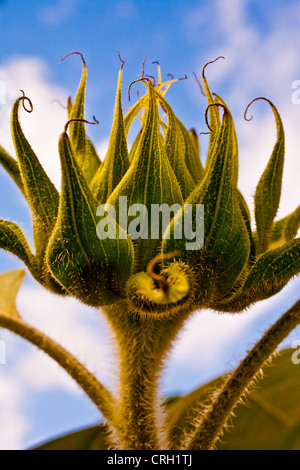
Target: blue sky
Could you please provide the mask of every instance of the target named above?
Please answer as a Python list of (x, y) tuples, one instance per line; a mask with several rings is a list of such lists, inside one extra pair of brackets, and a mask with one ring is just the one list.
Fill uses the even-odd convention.
[[(240, 150), (240, 173), (239, 186), (252, 208), (255, 187), (270, 155), (276, 137), (273, 116), (265, 103), (257, 103), (252, 107), (253, 121), (247, 124), (243, 119), (243, 112), (248, 102), (256, 96), (266, 96), (278, 106), (286, 130), (286, 158), (282, 200), (278, 216), (283, 217), (296, 208), (300, 199), (299, 173), (300, 169), (299, 146), (300, 106), (291, 103), (292, 82), (300, 78), (300, 7), (298, 1), (221, 0), (199, 1), (121, 1), (62, 0), (37, 2), (32, 0), (6, 0), (0, 3), (0, 79), (7, 85), (6, 104), (0, 104), (0, 144), (14, 154), (9, 129), (10, 108), (22, 88), (32, 99), (35, 111), (29, 116), (22, 114), (23, 129), (45, 168), (59, 188), (59, 164), (56, 142), (66, 120), (65, 111), (50, 101), (55, 98), (65, 101), (69, 94), (74, 96), (81, 73), (80, 57), (74, 56), (58, 63), (67, 52), (78, 51), (83, 53), (88, 66), (86, 117), (96, 116), (101, 125), (90, 127), (89, 132), (103, 158), (112, 119), (119, 62), (117, 49), (125, 60), (122, 104), (127, 105), (127, 86), (140, 72), (143, 59), (147, 55), (146, 73), (155, 74), (154, 60), (160, 61), (163, 76), (171, 72), (176, 78), (188, 74), (188, 79), (172, 86), (167, 96), (174, 110), (187, 127), (195, 126), (198, 131), (206, 131), (203, 117), (206, 104), (192, 75), (193, 70), (200, 76), (202, 65), (221, 54), (226, 57), (206, 70), (211, 87), (226, 100), (235, 118)], [(27, 448), (40, 441), (75, 428), (95, 423), (99, 418), (93, 406), (56, 365), (29, 345), (4, 331), (0, 336), (7, 344), (7, 364), (0, 366), (0, 448)], [(162, 388), (166, 394), (183, 393), (235, 365), (249, 347), (274, 320), (299, 297), (299, 279), (293, 281), (271, 301), (259, 303), (241, 316), (223, 316), (205, 312), (194, 314), (170, 355)], [(62, 300), (47, 293), (35, 284), (28, 276), (18, 298), (19, 309), (25, 318), (69, 347), (108, 385), (113, 385), (114, 360), (111, 341), (106, 323), (99, 313), (85, 308), (71, 300)], [(31, 239), (31, 224), (29, 212), (18, 191), (0, 168), (0, 218), (17, 221)], [(0, 252), (0, 272), (21, 266), (19, 260)], [(203, 135), (200, 141), (204, 160), (207, 141)], [(288, 341), (300, 338), (299, 328)]]

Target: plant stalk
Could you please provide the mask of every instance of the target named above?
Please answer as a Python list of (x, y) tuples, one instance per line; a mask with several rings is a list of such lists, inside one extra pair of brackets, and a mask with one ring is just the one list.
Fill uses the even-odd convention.
[(151, 315), (147, 316), (134, 310), (125, 302), (120, 302), (117, 306), (107, 307), (104, 310), (114, 330), (119, 351), (120, 363), (120, 373), (118, 413), (119, 420), (117, 427), (120, 438), (120, 449), (125, 450), (151, 450), (166, 449), (168, 445), (163, 428), (164, 409), (160, 401), (158, 389), (158, 381), (165, 356), (189, 312), (176, 314), (170, 318)]

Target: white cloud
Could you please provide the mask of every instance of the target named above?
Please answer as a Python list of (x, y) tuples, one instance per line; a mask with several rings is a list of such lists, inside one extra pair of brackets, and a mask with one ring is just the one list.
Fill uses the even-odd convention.
[[(49, 69), (43, 60), (32, 57), (17, 57), (4, 64), (0, 65), (0, 76), (5, 85), (6, 91), (6, 105), (0, 105), (0, 144), (15, 158), (15, 151), (11, 136), (10, 125), (10, 115), (13, 102), (21, 95), (21, 88), (33, 103), (33, 113), (27, 113), (20, 106), (20, 121), (25, 135), (52, 182), (60, 189), (61, 170), (58, 149), (58, 140), (67, 120), (67, 111), (52, 100), (59, 100), (62, 104), (66, 104), (69, 93), (60, 86), (50, 81), (49, 76)], [(108, 145), (108, 138), (95, 144), (103, 161)]]
[(37, 155), (45, 170), (54, 183), (59, 187), (60, 183), (60, 166), (58, 152), (58, 139), (63, 129), (67, 119), (66, 111), (51, 100), (58, 99), (63, 103), (67, 100), (68, 93), (59, 86), (50, 82), (48, 75), (48, 69), (46, 65), (43, 61), (36, 58), (28, 57), (19, 57), (13, 59), (0, 67), (0, 75), (6, 86), (6, 105), (1, 105), (0, 121), (1, 125), (0, 132), (0, 140), (2, 145), (9, 151), (12, 156), (16, 156), (12, 140), (9, 126), (11, 109), (13, 101), (21, 94), (20, 89), (24, 90), (26, 96), (31, 99), (33, 106), (33, 112), (28, 114), (20, 106), (20, 121), (26, 137)]
[(101, 141), (96, 145), (96, 150), (102, 162), (103, 162), (107, 152), (109, 143), (109, 136)]
[[(109, 387), (114, 386), (113, 375), (115, 358), (111, 340), (111, 333), (102, 312), (86, 307), (72, 298), (64, 298), (50, 293), (41, 287), (23, 287), (18, 298), (19, 309), (24, 319), (45, 333), (68, 350), (76, 357), (90, 370), (97, 375), (102, 382)], [(33, 385), (40, 388), (61, 386), (72, 391), (76, 391), (78, 386), (74, 387), (73, 381), (51, 361), (51, 365), (47, 356), (35, 352), (22, 361), (19, 366), (23, 378)]]

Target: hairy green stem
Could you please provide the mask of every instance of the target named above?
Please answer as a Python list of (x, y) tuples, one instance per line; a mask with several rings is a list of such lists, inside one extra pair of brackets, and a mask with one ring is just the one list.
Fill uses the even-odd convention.
[(72, 355), (61, 346), (47, 336), (25, 322), (21, 319), (0, 315), (0, 327), (5, 328), (27, 340), (42, 350), (58, 363), (77, 383), (91, 400), (97, 406), (99, 410), (108, 421), (112, 421), (114, 406), (114, 399), (109, 391)]
[(248, 354), (235, 371), (231, 374), (213, 400), (207, 411), (203, 414), (194, 431), (186, 440), (185, 450), (211, 450), (222, 432), (225, 425), (233, 410), (253, 380), (260, 371), (263, 366), (276, 350), (279, 345), (300, 322), (300, 299), (267, 331), (261, 339)]
[(118, 306), (106, 307), (105, 312), (114, 330), (119, 350), (120, 362), (120, 388), (118, 408), (118, 414), (119, 422), (117, 426), (120, 439), (120, 448), (124, 450), (154, 450), (168, 448), (162, 427), (164, 411), (158, 396), (158, 381), (163, 361), (177, 332), (181, 327), (189, 312), (174, 315), (172, 318), (155, 316), (146, 316), (135, 311), (125, 302), (120, 302)]

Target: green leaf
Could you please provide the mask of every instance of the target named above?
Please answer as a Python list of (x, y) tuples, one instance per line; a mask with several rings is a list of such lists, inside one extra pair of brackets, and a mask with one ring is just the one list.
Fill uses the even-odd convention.
[[(128, 206), (132, 206), (135, 204), (142, 204), (147, 208), (148, 214), (141, 214), (141, 227), (146, 231), (146, 239), (140, 238), (135, 242), (137, 257), (135, 260), (135, 269), (138, 271), (144, 271), (148, 263), (158, 252), (160, 242), (159, 235), (155, 239), (150, 232), (147, 216), (151, 214), (151, 209), (154, 204), (160, 205), (164, 203), (170, 206), (176, 203), (180, 206), (183, 203), (181, 191), (173, 170), (165, 153), (161, 140), (158, 106), (155, 93), (152, 84), (148, 82), (148, 103), (142, 125), (143, 130), (135, 153), (129, 169), (117, 187), (108, 199), (108, 203), (115, 207), (119, 217), (119, 196), (126, 196), (128, 201)], [(128, 225), (131, 221), (132, 217), (130, 215), (125, 222)]]
[[(236, 132), (234, 124), (234, 122), (232, 122), (232, 132), (233, 158), (233, 171), (236, 185), (238, 183), (239, 163), (238, 145)], [(214, 103), (220, 103), (227, 108), (228, 108), (227, 104), (226, 103), (220, 96), (213, 92), (214, 98), (215, 96)], [(242, 205), (244, 206), (245, 200)]]
[(82, 169), (83, 171), (88, 184), (90, 184), (96, 173), (99, 169), (101, 167), (102, 163), (94, 146), (90, 139), (86, 135), (86, 139), (85, 158), (86, 166), (83, 165)]
[(300, 238), (298, 238), (277, 249), (268, 251), (258, 258), (244, 284), (242, 288), (242, 291), (253, 289), (257, 292), (258, 296), (257, 300), (260, 300), (269, 297), (269, 289), (275, 293), (278, 292), (277, 288), (282, 289), (282, 283), (286, 284), (290, 278), (299, 273), (300, 269)]
[(179, 126), (181, 130), (184, 141), (185, 149), (184, 153), (186, 165), (196, 184), (200, 183), (204, 175), (204, 169), (200, 159), (199, 143), (198, 138), (196, 131), (192, 128), (189, 132), (177, 117), (176, 119)]
[(31, 251), (31, 250), (24, 234), (20, 228), (14, 223), (9, 221), (0, 220), (0, 248), (10, 252), (15, 255), (22, 260), (32, 273), (34, 272), (36, 268), (35, 264), (36, 264), (35, 258)]
[(34, 256), (23, 232), (15, 223), (8, 221), (0, 220), (0, 248), (1, 248), (15, 255), (25, 263), (33, 277), (46, 288), (55, 293), (61, 295), (66, 295), (66, 292), (61, 287), (53, 278), (46, 267), (44, 258), (38, 259)]
[(13, 158), (6, 152), (2, 146), (0, 146), (0, 163), (14, 181), (22, 193), (24, 194), (24, 187), (19, 168), (17, 161)]
[(12, 135), (18, 160), (21, 177), (24, 185), (25, 194), (33, 215), (34, 240), (36, 248), (37, 257), (42, 256), (56, 221), (57, 216), (59, 196), (55, 187), (47, 175), (27, 140), (24, 135), (20, 125), (18, 115), (20, 102), (24, 103), (29, 98), (23, 97), (17, 99), (13, 105), (11, 123)]
[[(231, 425), (217, 444), (217, 450), (300, 450), (300, 405), (299, 398), (300, 392), (299, 367), (292, 363), (292, 355), (296, 349), (287, 349), (280, 352), (279, 356), (273, 359), (271, 367), (266, 365), (263, 370), (264, 378), (247, 397), (247, 405), (239, 404), (235, 410)], [(182, 429), (186, 425), (186, 431), (190, 428), (190, 424), (195, 416), (199, 411), (199, 406), (207, 404), (208, 398), (223, 380), (222, 376), (171, 403), (168, 411), (171, 434), (174, 444), (172, 448), (176, 448), (182, 436)]]
[(59, 140), (59, 149), (62, 171), (62, 185), (59, 209), (58, 219), (47, 249), (47, 264), (53, 276), (68, 292), (81, 300), (88, 305), (95, 306), (111, 304), (122, 296), (122, 290), (132, 270), (133, 252), (132, 243), (125, 233), (115, 225), (112, 216), (108, 217), (109, 230), (116, 228), (116, 238), (108, 238), (102, 239), (98, 238), (96, 230), (97, 229), (96, 214), (98, 205), (90, 191), (83, 174), (78, 164), (70, 143), (68, 136), (64, 131)]
[[(176, 239), (176, 229), (185, 217), (183, 211), (176, 215), (170, 226), (164, 235), (162, 247), (163, 252), (167, 253), (175, 250), (181, 252), (186, 262), (196, 268), (197, 282), (200, 287), (197, 294), (199, 303), (206, 302), (227, 292), (231, 289), (245, 265), (249, 257), (250, 247), (248, 232), (240, 209), (234, 169), (234, 148), (232, 144), (233, 134), (232, 128), (233, 124), (232, 117), (228, 109), (224, 107), (224, 112), (221, 125), (217, 131), (213, 153), (203, 178), (201, 182), (184, 203), (192, 205), (192, 217), (193, 231), (197, 232), (199, 226), (204, 223), (204, 244), (201, 249), (196, 239), (194, 248), (186, 249), (186, 237)], [(204, 219), (198, 220), (197, 211), (200, 204), (204, 204)]]
[[(210, 135), (210, 140), (211, 142), (215, 139), (217, 130), (221, 124), (219, 111), (217, 107), (210, 107), (209, 114), (209, 121), (210, 127), (213, 131)], [(214, 103), (214, 99), (207, 81), (206, 77), (204, 73), (206, 66), (214, 61), (210, 62), (209, 62), (204, 66), (202, 74), (202, 78), (207, 100), (209, 106), (213, 103)]]
[(256, 250), (256, 246), (251, 227), (251, 216), (249, 208), (241, 192), (238, 189), (238, 200), (240, 209), (246, 225), (248, 233), (250, 244), (250, 253), (248, 261), (250, 265), (255, 260)]
[(202, 74), (202, 78), (206, 95), (207, 100), (209, 107), (209, 126), (212, 131), (209, 138), (209, 144), (206, 161), (206, 168), (209, 166), (210, 158), (213, 154), (214, 144), (217, 137), (217, 131), (221, 124), (220, 115), (218, 107), (210, 106), (212, 104), (215, 102), (206, 78), (205, 73), (205, 69), (209, 64), (213, 63), (219, 59), (225, 57), (219, 57), (214, 60), (209, 62), (203, 67)]
[[(87, 137), (85, 129), (84, 121), (70, 122), (70, 140), (75, 152), (76, 157), (87, 182), (90, 183), (101, 163), (96, 151), (92, 143)], [(68, 105), (69, 119), (84, 119), (84, 110), (85, 96), (87, 73), (87, 68), (82, 55), (81, 55), (83, 62), (83, 66), (81, 79), (73, 105), (71, 105), (69, 101)]]
[(133, 121), (138, 115), (138, 114), (145, 105), (145, 97), (143, 97), (138, 100), (129, 110), (124, 117), (124, 124), (125, 134), (127, 138), (131, 126)]
[(142, 134), (143, 130), (142, 126), (138, 133), (134, 140), (134, 141), (132, 145), (129, 154), (129, 162), (131, 163), (134, 157), (134, 156), (139, 144), (140, 138)]
[[(181, 189), (183, 200), (185, 200), (195, 187), (195, 181), (189, 171), (186, 164), (186, 143), (180, 124), (180, 122), (176, 117), (171, 107), (164, 98), (163, 96), (156, 91), (157, 98), (168, 117), (168, 126), (165, 138), (164, 148)], [(194, 150), (191, 144), (190, 149)]]
[(108, 432), (107, 427), (102, 424), (90, 427), (77, 431), (71, 433), (57, 438), (42, 444), (32, 450), (107, 450), (108, 446), (106, 440), (106, 436)]
[(274, 250), (270, 250), (259, 256), (257, 260), (248, 273), (245, 273), (245, 279), (241, 287), (236, 289), (236, 291), (229, 297), (227, 302), (220, 303), (218, 309), (226, 311), (240, 311), (255, 302), (271, 297), (277, 293), (287, 284), (289, 280), (300, 272), (300, 238), (298, 238)]
[[(92, 179), (100, 167), (101, 165), (101, 161), (93, 144), (86, 134), (85, 140), (84, 159), (84, 164), (81, 160), (80, 162), (86, 178), (87, 182), (90, 183)], [(73, 104), (69, 96), (67, 106), (69, 119), (72, 119), (72, 114)]]
[[(81, 165), (84, 159), (85, 153), (86, 135), (84, 122), (80, 121), (70, 123), (70, 140), (79, 163)], [(84, 113), (85, 95), (86, 88), (87, 68), (82, 56), (83, 63), (82, 74), (78, 89), (75, 98), (73, 105), (69, 106), (70, 112), (69, 119), (85, 119)]]
[(15, 318), (20, 318), (19, 314), (16, 307), (16, 297), (20, 287), (22, 283), (26, 273), (24, 269), (17, 269), (12, 271), (0, 274), (0, 316), (7, 316)]
[(298, 231), (300, 227), (300, 205), (295, 211), (286, 217), (278, 221), (274, 222), (272, 227), (270, 240), (269, 241), (268, 249), (274, 249), (283, 245), (291, 240), (296, 236)]
[(129, 162), (126, 138), (123, 118), (121, 96), (122, 66), (119, 73), (117, 92), (114, 117), (109, 142), (108, 150), (103, 165), (99, 168), (92, 181), (91, 186), (91, 190), (95, 198), (99, 204), (105, 203), (112, 192), (121, 180), (129, 167)]
[(257, 228), (258, 244), (258, 251), (263, 252), (267, 250), (273, 222), (277, 212), (279, 205), (281, 193), (282, 180), (284, 161), (284, 132), (282, 122), (279, 114), (275, 106), (268, 100), (266, 100), (270, 105), (274, 114), (277, 128), (277, 140), (266, 168), (261, 177), (257, 186), (254, 199), (255, 203), (255, 216)]
[[(191, 128), (190, 130), (189, 128), (189, 133), (192, 141), (195, 147), (196, 151), (196, 153), (199, 159), (200, 159), (200, 147), (199, 140), (197, 132), (195, 128)], [(202, 167), (202, 164), (200, 160), (201, 165)]]

